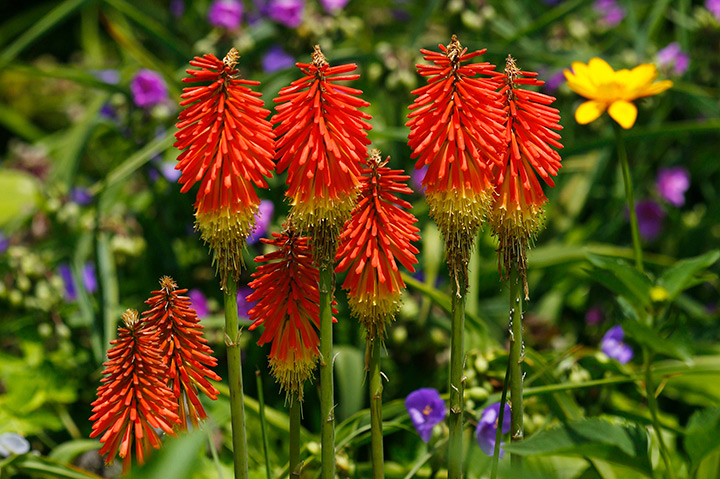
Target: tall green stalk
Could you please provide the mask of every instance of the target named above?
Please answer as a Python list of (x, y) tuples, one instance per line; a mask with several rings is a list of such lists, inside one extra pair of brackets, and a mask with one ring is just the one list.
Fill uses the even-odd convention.
[(321, 412), (321, 479), (335, 479), (335, 453), (334, 428), (335, 424), (334, 409), (333, 363), (332, 348), (333, 341), (332, 320), (332, 309), (331, 305), (333, 288), (333, 273), (332, 264), (321, 267), (319, 273), (320, 313), (320, 349), (321, 357), (319, 367), (320, 376)]
[(448, 479), (461, 479), (463, 475), (462, 466), (463, 444), (464, 385), (463, 378), (464, 344), (465, 289), (464, 285), (465, 277), (454, 282), (454, 290), (452, 296), (452, 311), (450, 357), (450, 397), (448, 459)]
[[(520, 441), (524, 438), (523, 423), (523, 374), (522, 370), (523, 354), (523, 340), (522, 336), (523, 330), (522, 321), (523, 317), (522, 308), (523, 283), (516, 266), (511, 269), (509, 277), (511, 326), (509, 365), (509, 373), (511, 400), (511, 440), (515, 442)], [(516, 454), (511, 454), (511, 462), (513, 466), (519, 468), (522, 464), (522, 457)]]
[(663, 438), (661, 427), (658, 415), (658, 409), (657, 400), (655, 396), (655, 388), (653, 384), (651, 367), (652, 359), (651, 354), (647, 348), (643, 346), (643, 355), (645, 374), (644, 380), (648, 405), (651, 415), (653, 427), (657, 435), (660, 450), (666, 469), (667, 477), (671, 479), (675, 477), (670, 456)]
[(637, 217), (634, 200), (634, 195), (631, 176), (629, 166), (627, 152), (620, 128), (617, 124), (613, 123), (614, 124), (618, 155), (620, 160), (625, 190), (626, 201), (629, 211), (633, 246), (634, 250), (636, 267), (640, 272), (644, 272), (642, 247), (639, 232)]
[(384, 463), (382, 419), (382, 395), (383, 389), (380, 364), (380, 341), (377, 337), (372, 340), (368, 340), (369, 358), (368, 366), (370, 379), (369, 380), (371, 424), (371, 445), (372, 479), (384, 479)]
[(228, 278), (224, 296), (225, 316), (225, 338), (227, 347), (228, 369), (228, 375), (230, 394), (231, 417), (235, 479), (248, 479), (248, 463), (243, 391), (241, 359), (240, 355), (237, 302), (237, 285), (234, 279)]
[(265, 405), (261, 374), (260, 370), (256, 370), (256, 383), (258, 392), (259, 414), (263, 446), (263, 450), (266, 472), (266, 478), (271, 479), (271, 473), (269, 457), (269, 449), (265, 413)]
[(296, 479), (300, 477), (299, 465), (300, 463), (300, 438), (301, 416), (301, 404), (297, 396), (292, 396), (290, 400), (290, 412), (289, 435), (289, 461), (290, 479)]

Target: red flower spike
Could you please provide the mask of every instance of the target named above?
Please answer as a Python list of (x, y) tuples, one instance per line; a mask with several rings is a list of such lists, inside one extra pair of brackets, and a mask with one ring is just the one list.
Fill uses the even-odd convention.
[(506, 118), (503, 139), (504, 146), (500, 154), (501, 162), (496, 167), (496, 195), (489, 219), (494, 233), (499, 239), (499, 268), (501, 275), (515, 265), (523, 278), (526, 297), (528, 293), (526, 277), (526, 251), (544, 224), (544, 205), (547, 201), (537, 176), (550, 186), (555, 186), (552, 177), (556, 175), (561, 166), (561, 158), (556, 148), (561, 148), (560, 135), (556, 130), (561, 130), (559, 110), (549, 107), (556, 99), (542, 93), (521, 89), (520, 85), (540, 86), (545, 83), (537, 79), (537, 73), (520, 71), (513, 58), (508, 56), (504, 73), (496, 73), (496, 81), (500, 84)]
[(185, 70), (190, 76), (182, 80), (193, 85), (184, 89), (180, 105), (185, 108), (179, 115), (175, 146), (182, 151), (175, 169), (183, 170), (179, 182), (182, 186), (181, 192), (187, 192), (195, 183), (200, 182), (196, 202), (196, 227), (213, 252), (213, 261), (224, 285), (228, 275), (238, 279), (242, 262), (242, 250), (246, 239), (255, 227), (255, 216), (260, 202), (254, 187), (268, 188), (265, 177), (271, 177), (274, 169), (274, 134), (267, 118), (270, 112), (265, 108), (260, 94), (249, 88), (260, 83), (236, 78), (239, 53), (233, 47), (223, 61), (210, 54), (195, 58), (189, 64), (200, 69)]
[(358, 79), (359, 75), (350, 73), (358, 66), (351, 64), (330, 67), (319, 46), (315, 46), (311, 64), (296, 63), (305, 76), (282, 89), (275, 100), (277, 112), (272, 119), (277, 137), (277, 173), (288, 170), (287, 195), (292, 201), (292, 218), (300, 230), (309, 232), (318, 264), (328, 264), (334, 260), (337, 238), (355, 203), (361, 171), (361, 164), (367, 156), (367, 132), (372, 126), (366, 122), (371, 116), (357, 109), (370, 104), (358, 97), (363, 91), (338, 84), (336, 82)]
[(365, 169), (361, 178), (360, 199), (342, 233), (337, 255), (338, 265), (335, 272), (348, 272), (342, 287), (348, 291), (348, 300), (352, 312), (365, 326), (369, 339), (383, 338), (386, 323), (392, 321), (400, 305), (400, 298), (405, 286), (399, 270), (398, 263), (413, 273), (418, 251), (411, 243), (420, 239), (416, 225), (417, 218), (408, 211), (413, 205), (395, 196), (399, 193), (409, 194), (413, 192), (405, 183), (410, 177), (403, 174), (403, 170), (392, 170), (386, 166), (389, 160), (382, 161), (379, 150), (374, 150), (371, 156), (369, 168)]
[(439, 45), (441, 52), (421, 50), (426, 60), (432, 61), (434, 65), (417, 65), (418, 73), (427, 78), (428, 84), (412, 92), (418, 96), (410, 107), (409, 121), (405, 124), (411, 128), (408, 144), (413, 149), (412, 158), (417, 158), (416, 170), (427, 164), (428, 169), (422, 183), (424, 187), (431, 215), (437, 223), (445, 238), (448, 265), (454, 277), (464, 279), (467, 274), (467, 261), (482, 219), (490, 204), (493, 192), (492, 166), (496, 159), (501, 142), (503, 116), (496, 82), (483, 76), (492, 76), (494, 66), (485, 62), (462, 65), (464, 62), (484, 54), (485, 50), (468, 53), (454, 34), (448, 46)]
[(203, 327), (200, 323), (195, 310), (191, 309), (191, 300), (183, 295), (188, 289), (177, 289), (177, 285), (172, 278), (165, 276), (160, 279), (161, 290), (152, 292), (152, 297), (145, 302), (152, 308), (142, 314), (147, 325), (160, 331), (158, 338), (166, 373), (165, 377), (179, 407), (180, 428), (186, 430), (188, 418), (195, 428), (207, 415), (198, 397), (198, 389), (213, 400), (217, 399), (218, 391), (207, 379), (222, 380), (211, 368), (217, 365), (217, 359), (212, 356), (213, 352), (203, 335)]
[(272, 373), (281, 387), (292, 397), (302, 401), (304, 381), (311, 378), (319, 355), (319, 272), (314, 262), (308, 238), (298, 236), (291, 227), (281, 234), (273, 233), (273, 239), (260, 239), (263, 243), (277, 247), (276, 251), (255, 258), (256, 263), (262, 263), (252, 275), (254, 279), (249, 285), (255, 291), (245, 298), (250, 302), (258, 301), (248, 314), (253, 323), (248, 330), (252, 330), (264, 324), (264, 330), (258, 341), (259, 346), (272, 342), (269, 360)]
[(100, 451), (100, 455), (106, 455), (106, 463), (111, 464), (117, 453), (123, 458), (123, 474), (129, 470), (134, 445), (137, 462), (142, 464), (153, 448), (157, 449), (162, 445), (157, 430), (174, 436), (173, 425), (179, 421), (177, 413), (178, 407), (171, 391), (164, 382), (165, 368), (160, 351), (158, 331), (146, 328), (139, 319), (137, 311), (127, 310), (122, 316), (124, 326), (118, 329), (118, 339), (111, 341), (112, 347), (108, 352), (108, 360), (104, 364), (103, 378), (97, 392), (97, 398), (92, 404), (94, 414), (89, 418), (93, 422), (91, 438), (100, 436), (100, 442), (104, 444)]

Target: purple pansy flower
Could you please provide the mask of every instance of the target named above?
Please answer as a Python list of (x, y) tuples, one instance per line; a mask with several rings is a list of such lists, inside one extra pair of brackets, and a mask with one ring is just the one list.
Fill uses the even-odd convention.
[(706, 9), (712, 13), (719, 22), (720, 20), (720, 0), (706, 0), (705, 5)]
[[(58, 267), (58, 274), (63, 281), (65, 288), (65, 297), (67, 301), (75, 301), (77, 298), (77, 290), (73, 280), (71, 268), (67, 263), (61, 263)], [(98, 286), (95, 271), (95, 267), (93, 263), (89, 262), (84, 265), (81, 274), (82, 283), (87, 292), (92, 294), (97, 291)]]
[(207, 300), (203, 292), (197, 289), (192, 289), (188, 291), (188, 296), (191, 301), (193, 309), (196, 311), (198, 317), (201, 318), (207, 317), (210, 313)]
[(320, 3), (323, 7), (328, 13), (335, 13), (344, 8), (350, 0), (320, 0)]
[(83, 206), (87, 205), (91, 203), (93, 198), (92, 194), (88, 190), (84, 188), (77, 187), (70, 190), (69, 198), (71, 201)]
[(601, 348), (603, 352), (609, 357), (616, 360), (622, 364), (625, 364), (633, 358), (633, 351), (628, 345), (623, 342), (624, 336), (624, 331), (620, 325), (616, 325), (608, 330), (602, 339)]
[(168, 92), (166, 83), (162, 76), (157, 72), (146, 69), (141, 69), (135, 75), (131, 81), (130, 88), (133, 98), (133, 100), (138, 107), (147, 108), (163, 103), (168, 99)]
[(544, 91), (548, 93), (552, 93), (556, 92), (565, 80), (564, 74), (562, 70), (555, 73), (548, 78), (543, 86)]
[(253, 289), (247, 286), (238, 287), (237, 298), (238, 316), (245, 318), (249, 318), (249, 312), (252, 308), (254, 306), (253, 302), (247, 301), (246, 297), (253, 293), (255, 291)]
[(622, 21), (625, 15), (624, 9), (618, 4), (616, 0), (596, 0), (593, 5), (594, 10), (602, 16), (602, 20), (604, 24), (609, 27), (615, 27)]
[(675, 75), (682, 75), (687, 71), (690, 59), (688, 54), (681, 49), (678, 42), (672, 42), (658, 52), (656, 61), (658, 66), (662, 69), (672, 70)]
[(424, 192), (426, 188), (421, 184), (426, 174), (428, 169), (428, 165), (424, 165), (419, 169), (413, 168), (410, 174), (411, 178), (410, 179), (411, 184), (414, 190), (419, 193)]
[(258, 212), (255, 216), (256, 223), (256, 227), (252, 234), (247, 239), (247, 244), (253, 244), (259, 241), (263, 237), (264, 237), (271, 223), (274, 210), (274, 204), (268, 200), (261, 200), (259, 207)]
[(586, 312), (585, 319), (587, 324), (592, 325), (596, 325), (602, 322), (604, 318), (604, 313), (601, 308), (596, 306), (596, 307), (591, 308)]
[(171, 0), (169, 7), (171, 14), (176, 18), (180, 18), (183, 14), (185, 10), (185, 5), (183, 0)]
[(304, 10), (304, 0), (271, 0), (267, 6), (267, 15), (273, 20), (290, 28), (297, 28), (302, 22)]
[(8, 248), (9, 246), (9, 239), (6, 235), (1, 232), (0, 233), (0, 254), (4, 253)]
[(213, 2), (208, 10), (208, 22), (213, 26), (230, 30), (235, 30), (240, 26), (244, 9), (242, 2), (235, 0), (217, 0)]
[[(489, 456), (493, 456), (496, 442), (496, 435), (499, 418), (500, 407), (500, 403), (495, 403), (484, 409), (476, 429), (476, 439), (482, 451)], [(502, 427), (502, 434), (509, 433), (511, 426), (511, 411), (510, 406), (506, 403), (504, 409), (504, 413)], [(502, 440), (499, 455), (502, 459), (504, 453), (502, 446)]]
[(281, 48), (279, 45), (274, 45), (268, 49), (262, 59), (262, 68), (265, 73), (271, 73), (290, 68), (295, 65), (295, 59)]
[(674, 167), (670, 168), (661, 168), (659, 171), (656, 184), (659, 195), (665, 200), (671, 204), (677, 207), (683, 206), (685, 202), (685, 192), (689, 189), (690, 183), (690, 175), (688, 170), (683, 167)]
[(425, 443), (429, 442), (432, 435), (433, 427), (444, 420), (446, 413), (446, 407), (437, 390), (430, 388), (423, 388), (412, 392), (406, 398), (405, 405), (414, 427), (422, 439)]
[(661, 206), (653, 200), (648, 199), (638, 202), (636, 205), (636, 212), (638, 223), (639, 234), (645, 239), (649, 241), (653, 240), (661, 233), (664, 219), (665, 213)]

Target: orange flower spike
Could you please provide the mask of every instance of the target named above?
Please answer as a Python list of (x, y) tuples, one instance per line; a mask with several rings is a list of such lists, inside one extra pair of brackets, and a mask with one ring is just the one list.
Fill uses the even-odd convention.
[(177, 285), (172, 278), (165, 276), (160, 279), (161, 290), (152, 292), (152, 297), (145, 302), (151, 309), (143, 313), (144, 319), (148, 326), (156, 329), (160, 332), (158, 337), (166, 372), (164, 376), (179, 406), (180, 429), (186, 429), (188, 418), (195, 428), (207, 415), (198, 397), (198, 389), (213, 400), (217, 399), (218, 391), (207, 379), (222, 380), (211, 368), (217, 365), (217, 359), (212, 356), (213, 352), (203, 335), (203, 327), (200, 323), (195, 310), (191, 309), (191, 300), (183, 295), (188, 289), (177, 289)]
[(365, 326), (369, 339), (384, 336), (386, 323), (392, 321), (400, 305), (400, 298), (405, 286), (400, 273), (398, 263), (410, 271), (415, 272), (413, 265), (418, 262), (415, 256), (419, 251), (410, 242), (419, 240), (418, 229), (415, 225), (418, 219), (407, 210), (413, 206), (395, 195), (399, 193), (409, 194), (413, 191), (404, 183), (410, 178), (401, 171), (386, 167), (389, 158), (382, 162), (379, 150), (373, 150), (368, 168), (364, 170), (361, 179), (360, 199), (342, 233), (337, 255), (338, 265), (335, 272), (348, 272), (342, 287), (348, 291), (348, 298), (351, 311)]
[(310, 234), (318, 264), (328, 264), (334, 259), (337, 237), (354, 206), (359, 186), (360, 166), (367, 156), (367, 131), (373, 127), (366, 121), (372, 117), (358, 109), (370, 105), (358, 97), (363, 91), (341, 85), (336, 82), (358, 79), (359, 74), (351, 74), (357, 67), (354, 63), (330, 67), (319, 46), (315, 46), (311, 64), (296, 63), (305, 76), (282, 89), (274, 101), (278, 104), (272, 122), (276, 124), (278, 173), (288, 170), (286, 197), (291, 198), (293, 220), (300, 229)]
[(213, 260), (224, 286), (227, 276), (238, 278), (242, 262), (242, 251), (246, 238), (253, 231), (260, 201), (254, 187), (268, 188), (265, 177), (271, 177), (274, 169), (274, 134), (267, 118), (270, 112), (266, 110), (258, 92), (254, 92), (250, 87), (260, 83), (236, 78), (239, 53), (233, 47), (223, 61), (210, 54), (195, 58), (189, 64), (200, 69), (187, 69), (189, 77), (182, 79), (186, 84), (209, 83), (209, 84), (184, 88), (180, 105), (185, 108), (179, 115), (175, 146), (182, 151), (175, 167), (183, 172), (179, 180), (183, 192), (187, 192), (195, 183), (200, 182), (195, 205), (196, 227), (213, 252)]
[(441, 52), (421, 50), (426, 60), (433, 61), (433, 65), (417, 65), (418, 73), (427, 78), (428, 84), (413, 91), (417, 97), (411, 106), (407, 124), (411, 129), (408, 142), (413, 151), (411, 158), (417, 158), (416, 170), (427, 164), (428, 169), (422, 182), (432, 216), (445, 237), (448, 264), (454, 277), (466, 277), (469, 255), (482, 220), (492, 200), (493, 186), (492, 168), (502, 143), (502, 124), (504, 117), (496, 84), (492, 78), (494, 66), (488, 63), (462, 63), (484, 54), (485, 50), (468, 53), (454, 34), (449, 45), (439, 45)]
[(265, 328), (258, 341), (259, 346), (272, 342), (269, 358), (271, 370), (277, 381), (288, 394), (302, 401), (303, 383), (311, 378), (319, 355), (319, 291), (318, 287), (319, 275), (309, 244), (309, 238), (299, 236), (289, 227), (281, 234), (273, 233), (273, 239), (260, 239), (263, 243), (277, 247), (276, 251), (255, 258), (256, 263), (261, 263), (253, 275), (254, 280), (248, 285), (255, 290), (246, 299), (250, 302), (258, 301), (248, 314), (253, 323), (248, 329), (252, 331), (262, 324)]
[(93, 422), (91, 438), (100, 436), (100, 442), (104, 444), (100, 451), (100, 455), (106, 455), (106, 463), (111, 464), (117, 453), (123, 458), (123, 474), (129, 470), (134, 442), (137, 462), (142, 464), (152, 449), (161, 447), (157, 429), (174, 436), (173, 425), (180, 421), (177, 413), (178, 407), (172, 392), (164, 383), (165, 369), (160, 350), (159, 331), (145, 327), (134, 310), (127, 310), (122, 316), (123, 324), (118, 331), (118, 339), (111, 341), (112, 347), (108, 352), (108, 360), (104, 364), (105, 368), (96, 399), (92, 404), (94, 414), (89, 418)]
[(506, 117), (504, 135), (505, 148), (500, 156), (501, 162), (497, 167), (496, 199), (489, 219), (494, 233), (500, 239), (499, 268), (507, 273), (511, 267), (517, 266), (523, 279), (526, 297), (527, 289), (525, 273), (527, 264), (526, 251), (544, 224), (544, 205), (547, 200), (537, 176), (550, 186), (555, 186), (552, 176), (556, 176), (561, 166), (561, 158), (556, 148), (561, 149), (560, 134), (556, 132), (561, 130), (559, 110), (549, 107), (556, 99), (542, 93), (521, 89), (522, 85), (539, 86), (545, 83), (537, 79), (537, 73), (519, 70), (513, 58), (508, 56), (504, 73), (496, 73), (496, 79), (502, 86), (500, 92), (503, 96)]

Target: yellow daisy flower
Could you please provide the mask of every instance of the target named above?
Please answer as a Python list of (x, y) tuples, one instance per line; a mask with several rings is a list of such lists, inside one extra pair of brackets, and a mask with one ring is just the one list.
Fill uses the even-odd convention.
[(629, 129), (634, 125), (637, 115), (637, 107), (631, 102), (637, 98), (655, 95), (672, 87), (673, 83), (668, 80), (653, 83), (658, 76), (655, 64), (642, 64), (630, 70), (624, 69), (616, 71), (604, 60), (596, 57), (591, 59), (588, 64), (577, 62), (572, 62), (572, 71), (568, 70), (564, 71), (568, 87), (575, 92), (589, 100), (579, 106), (575, 113), (576, 121), (581, 124), (587, 124), (595, 120), (607, 109), (610, 116), (621, 126), (625, 129)]

